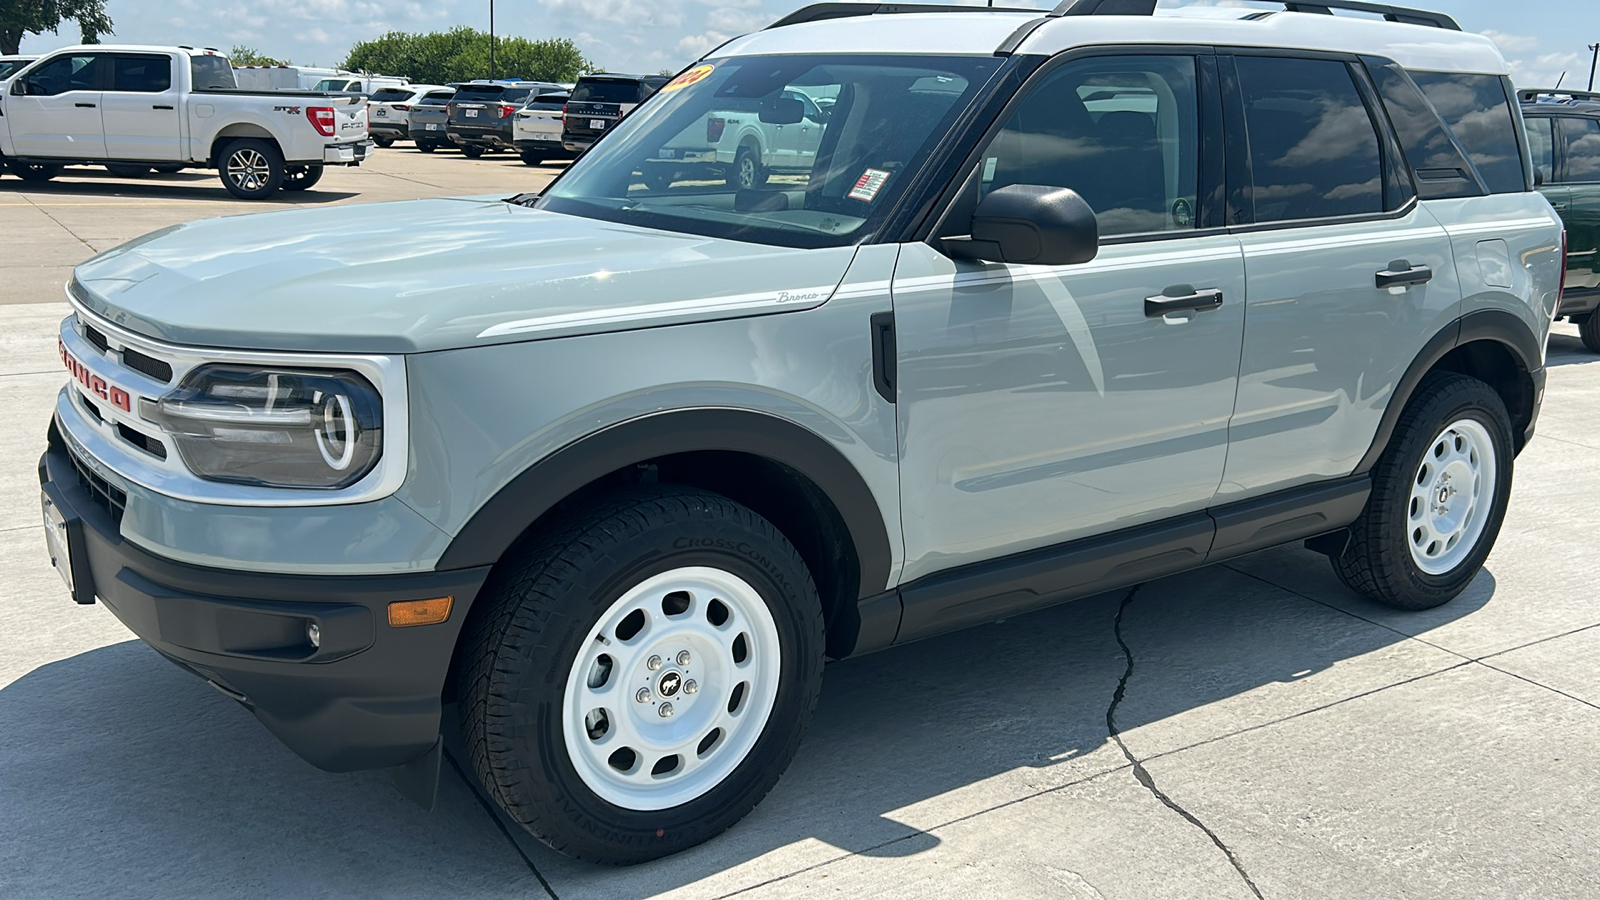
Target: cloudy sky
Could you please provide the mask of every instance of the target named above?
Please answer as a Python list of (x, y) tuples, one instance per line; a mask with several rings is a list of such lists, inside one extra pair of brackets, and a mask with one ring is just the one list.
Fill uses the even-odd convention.
[[(489, 0), (254, 0), (248, 3), (218, 3), (213, 0), (107, 0), (118, 42), (228, 47), (241, 43), (300, 64), (333, 65), (343, 59), (351, 43), (391, 30), (426, 31), (465, 25), (487, 30)], [(760, 28), (807, 0), (499, 0), (495, 7), (497, 33), (533, 37), (571, 36), (591, 59), (609, 70), (649, 72), (680, 68), (729, 37)], [(1412, 4), (1452, 14), (1464, 29), (1493, 36), (1511, 63), (1515, 82), (1525, 86), (1549, 86), (1566, 70), (1565, 87), (1583, 87), (1588, 78), (1590, 55), (1585, 43), (1600, 41), (1600, 17), (1593, 15), (1593, 0), (1410, 0)], [(22, 50), (36, 53), (77, 42), (76, 30), (68, 23), (60, 35), (45, 34), (24, 39)], [(1033, 0), (1001, 0), (1001, 5), (1047, 5)], [(1590, 31), (1575, 28), (1586, 20)], [(1184, 0), (1160, 0), (1164, 5)]]

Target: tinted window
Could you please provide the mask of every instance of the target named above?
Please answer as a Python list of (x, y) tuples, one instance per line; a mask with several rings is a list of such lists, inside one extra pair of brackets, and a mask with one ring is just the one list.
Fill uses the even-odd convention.
[(31, 95), (49, 96), (77, 90), (92, 90), (96, 88), (95, 78), (97, 55), (73, 55), (55, 58), (45, 63), (27, 76), (26, 83), (27, 93)]
[(0, 60), (0, 79), (5, 79), (28, 64), (32, 60)]
[(169, 57), (153, 55), (128, 55), (118, 54), (113, 60), (112, 90), (126, 92), (162, 92), (170, 89), (172, 80), (172, 62)]
[(423, 105), (446, 105), (455, 95), (455, 91), (438, 91), (427, 94), (420, 102)]
[(498, 100), (506, 90), (503, 85), (465, 85), (458, 89), (453, 99), (457, 101), (475, 101)]
[(1565, 162), (1563, 180), (1567, 182), (1600, 182), (1600, 120), (1565, 117), (1561, 119), (1561, 128), (1566, 144)]
[(505, 102), (517, 102), (525, 100), (532, 94), (532, 88), (506, 88), (501, 95), (500, 99)]
[(231, 90), (237, 88), (231, 64), (226, 58), (212, 55), (191, 56), (191, 70), (194, 90)]
[(374, 92), (370, 98), (371, 102), (402, 102), (409, 98), (413, 93), (410, 89), (387, 88), (383, 88)]
[(637, 82), (627, 81), (588, 81), (580, 79), (571, 94), (571, 102), (575, 103), (594, 102), (630, 104), (640, 102), (640, 87)]
[(1037, 184), (1072, 188), (1095, 210), (1102, 236), (1196, 228), (1198, 140), (1195, 64), (1191, 57), (1147, 56), (1092, 58), (1065, 65), (1030, 92), (982, 157), (979, 179), (982, 193), (1011, 184)]
[(1526, 189), (1512, 108), (1500, 76), (1412, 71), (1411, 75), (1468, 154), (1491, 193), (1516, 192)]
[(1545, 117), (1531, 117), (1524, 120), (1530, 146), (1532, 161), (1536, 174), (1536, 184), (1547, 184), (1553, 182), (1554, 164), (1554, 147), (1553, 120)]
[(1383, 173), (1377, 132), (1347, 65), (1338, 61), (1239, 56), (1236, 61), (1243, 101), (1252, 182), (1250, 197), (1256, 222), (1275, 221), (1373, 213), (1383, 211)]
[(1369, 60), (1369, 68), (1407, 160), (1416, 177), (1418, 191), (1423, 199), (1476, 196), (1483, 192), (1470, 165), (1432, 107), (1409, 76), (1397, 64)]

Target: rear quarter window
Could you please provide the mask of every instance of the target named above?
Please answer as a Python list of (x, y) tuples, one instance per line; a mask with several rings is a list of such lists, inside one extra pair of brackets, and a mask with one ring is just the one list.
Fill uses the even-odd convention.
[(232, 90), (237, 88), (231, 63), (225, 57), (209, 55), (198, 55), (191, 57), (191, 66), (192, 88), (196, 90)]
[(1520, 192), (1527, 188), (1510, 95), (1499, 75), (1412, 71), (1410, 75), (1451, 130), (1477, 169), (1489, 191), (1493, 193)]

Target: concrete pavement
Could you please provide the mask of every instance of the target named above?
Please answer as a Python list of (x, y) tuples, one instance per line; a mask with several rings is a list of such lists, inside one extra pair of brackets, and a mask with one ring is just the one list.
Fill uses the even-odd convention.
[[(1600, 612), (1592, 568), (1600, 451), (1593, 412), (1600, 403), (1600, 358), (1583, 351), (1571, 326), (1558, 326), (1539, 436), (1518, 460), (1512, 507), (1488, 568), (1458, 601), (1435, 611), (1402, 614), (1345, 592), (1320, 556), (1290, 547), (829, 667), (814, 724), (791, 770), (754, 814), (712, 843), (651, 865), (607, 870), (561, 858), (498, 819), (453, 764), (432, 814), (401, 801), (384, 773), (328, 775), (298, 760), (234, 703), (154, 655), (101, 607), (74, 607), (44, 555), (34, 470), (59, 375), (52, 338), (65, 271), (90, 253), (172, 221), (262, 208), (213, 198), (215, 179), (166, 185), (74, 176), (40, 190), (0, 180), (0, 230), (17, 239), (0, 276), (0, 350), (0, 897), (717, 897), (721, 896), (1203, 898), (1590, 898), (1600, 892)], [(394, 148), (366, 168), (325, 177), (329, 203), (527, 189), (548, 176), (505, 157), (473, 161)]]

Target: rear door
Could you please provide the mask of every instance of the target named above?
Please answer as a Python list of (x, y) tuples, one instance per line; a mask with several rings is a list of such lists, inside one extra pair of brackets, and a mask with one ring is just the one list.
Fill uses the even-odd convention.
[(1369, 448), (1392, 390), (1422, 346), (1457, 314), (1460, 292), (1449, 235), (1416, 198), (1364, 70), (1354, 59), (1292, 57), (1288, 55), (1239, 55), (1221, 58), (1229, 145), (1229, 224), (1242, 243), (1247, 277), (1247, 306), (1237, 405), (1231, 422), (1227, 466), (1217, 501), (1222, 502), (1350, 474)]
[(102, 96), (102, 113), (107, 155), (112, 159), (175, 161), (182, 158), (180, 99), (175, 77), (173, 57), (163, 54), (116, 53), (109, 56), (111, 80)]
[(100, 107), (102, 97), (102, 62), (106, 54), (79, 52), (57, 55), (13, 82), (3, 105), (16, 155), (73, 159), (105, 159), (106, 151)]
[(1600, 291), (1600, 118), (1564, 116), (1557, 119), (1563, 149), (1559, 179), (1567, 193), (1567, 208), (1560, 211), (1568, 231), (1568, 265), (1565, 284), (1568, 291)]

